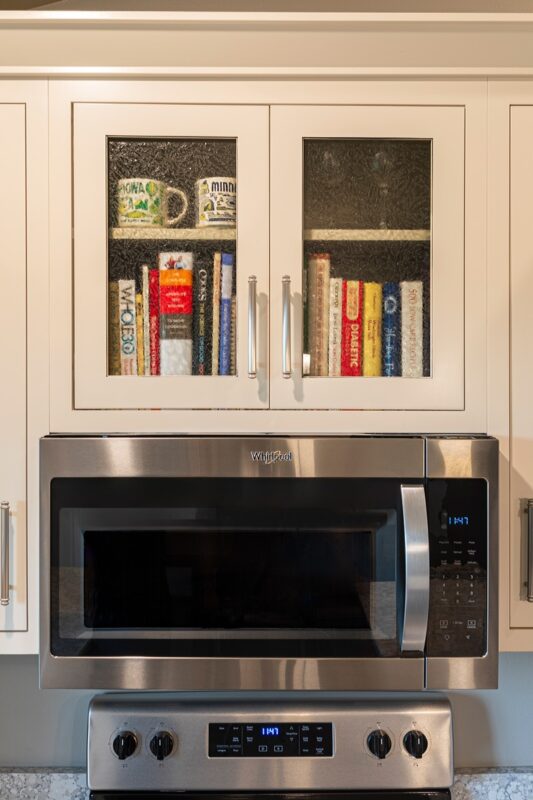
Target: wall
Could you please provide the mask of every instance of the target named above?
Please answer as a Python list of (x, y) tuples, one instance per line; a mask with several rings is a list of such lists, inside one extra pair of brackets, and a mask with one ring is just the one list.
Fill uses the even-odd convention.
[[(87, 707), (92, 693), (38, 689), (38, 664), (35, 656), (6, 656), (0, 659), (0, 767), (13, 766), (40, 766), (83, 767), (85, 763), (86, 721)], [(500, 689), (494, 692), (458, 693), (451, 696), (454, 709), (456, 766), (533, 766), (533, 743), (530, 732), (533, 716), (533, 693), (532, 688), (533, 654), (502, 654), (500, 658)]]

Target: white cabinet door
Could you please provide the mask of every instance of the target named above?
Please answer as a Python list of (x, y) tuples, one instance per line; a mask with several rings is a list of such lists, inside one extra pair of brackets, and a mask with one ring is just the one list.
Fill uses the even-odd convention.
[(268, 171), (269, 111), (265, 106), (116, 103), (74, 103), (72, 112), (73, 260), (73, 408), (77, 410), (120, 409), (255, 409), (268, 406), (268, 355), (266, 326), (254, 325), (255, 306), (264, 308), (268, 295)]
[(510, 497), (510, 628), (533, 628), (533, 603), (527, 599), (533, 592), (533, 574), (529, 580), (528, 560), (533, 556), (529, 551), (527, 501), (533, 498), (533, 368), (532, 360), (533, 318), (531, 303), (531, 288), (533, 281), (533, 240), (531, 235), (533, 215), (533, 105), (508, 105), (510, 116), (510, 196), (511, 324), (511, 474)]
[(0, 405), (0, 501), (4, 504), (0, 552), (0, 632), (23, 631), (27, 629), (27, 590), (26, 557), (27, 513), (26, 488), (26, 110), (24, 104), (0, 103), (0, 171), (4, 188), (0, 194), (0, 226), (2, 242), (0, 261), (0, 360), (3, 375), (2, 398)]
[[(271, 111), (271, 408), (462, 411), (465, 405), (465, 107), (458, 106), (276, 106)], [(281, 283), (290, 299), (291, 322), (288, 326)], [(470, 309), (483, 322), (485, 314), (479, 303)], [(291, 341), (281, 340), (284, 323)]]

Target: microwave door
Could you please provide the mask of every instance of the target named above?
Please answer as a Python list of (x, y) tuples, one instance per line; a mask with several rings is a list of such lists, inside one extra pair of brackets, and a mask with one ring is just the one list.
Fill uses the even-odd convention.
[(430, 565), (428, 520), (424, 485), (401, 485), (401, 497), (404, 526), (404, 569), (405, 579), (404, 594), (403, 623), (401, 635), (401, 653), (424, 653), (428, 626), (430, 589)]

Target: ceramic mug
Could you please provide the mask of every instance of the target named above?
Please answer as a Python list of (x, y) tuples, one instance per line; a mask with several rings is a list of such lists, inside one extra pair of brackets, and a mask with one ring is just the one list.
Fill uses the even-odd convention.
[(236, 179), (232, 177), (205, 177), (196, 181), (196, 227), (203, 227), (219, 226), (224, 227), (236, 227)]
[[(125, 178), (119, 180), (117, 186), (117, 198), (118, 204), (117, 221), (119, 227), (167, 227), (177, 225), (184, 217), (188, 208), (188, 202), (185, 194), (182, 190), (167, 186), (164, 182), (147, 178)], [(181, 199), (182, 209), (176, 217), (168, 218), (168, 200), (170, 195), (176, 195)]]

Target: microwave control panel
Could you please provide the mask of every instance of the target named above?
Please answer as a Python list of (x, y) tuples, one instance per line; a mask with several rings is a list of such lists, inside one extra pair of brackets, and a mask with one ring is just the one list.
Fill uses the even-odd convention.
[(487, 593), (487, 526), (488, 490), (487, 483), (482, 479), (430, 479), (427, 483), (427, 501), (430, 549), (430, 604), (426, 652), (428, 656), (457, 657), (483, 656), (486, 651)]
[(209, 723), (209, 757), (333, 757), (333, 723), (315, 722), (304, 723), (290, 722), (244, 723)]

